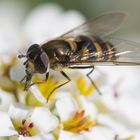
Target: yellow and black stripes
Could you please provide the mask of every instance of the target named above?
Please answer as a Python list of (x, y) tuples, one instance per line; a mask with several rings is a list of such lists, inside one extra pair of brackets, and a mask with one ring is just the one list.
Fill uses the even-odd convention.
[(116, 58), (115, 54), (117, 53), (116, 49), (114, 47), (111, 43), (107, 41), (106, 44), (108, 51), (108, 59), (111, 60), (115, 60)]
[(97, 61), (101, 61), (114, 60), (115, 58), (115, 54), (116, 50), (115, 49), (111, 43), (107, 41), (105, 41), (99, 37), (98, 36), (94, 36), (90, 35), (91, 36), (86, 36), (80, 35), (82, 36), (78, 36), (77, 40), (75, 41), (77, 45), (77, 49), (75, 53), (78, 53), (79, 51), (83, 51), (80, 53), (81, 55), (80, 59), (81, 58), (85, 56), (86, 53), (87, 57), (87, 60), (90, 60), (95, 59)]
[[(100, 46), (100, 51), (101, 51), (103, 52), (100, 54), (103, 54), (98, 57), (103, 59), (101, 60), (110, 60), (115, 59), (115, 55), (116, 51), (114, 47), (109, 41), (105, 41), (99, 37), (97, 36), (93, 36), (94, 40), (94, 43), (97, 49), (97, 46), (99, 48)], [(99, 50), (98, 48), (97, 52)]]
[[(77, 45), (77, 49), (75, 53), (76, 54), (80, 52), (81, 56), (81, 58), (86, 56), (87, 58), (88, 59), (89, 59), (91, 54), (96, 52), (97, 52), (96, 48), (93, 43), (91, 39), (87, 36), (80, 35), (82, 36), (78, 36), (75, 40), (75, 41)], [(92, 58), (96, 59), (96, 56), (93, 54), (92, 57)]]

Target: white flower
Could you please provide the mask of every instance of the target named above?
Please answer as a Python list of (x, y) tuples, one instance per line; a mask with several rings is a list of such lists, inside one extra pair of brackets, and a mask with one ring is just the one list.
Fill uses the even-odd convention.
[(65, 121), (71, 118), (71, 116), (72, 116), (77, 112), (78, 108), (78, 107), (75, 101), (71, 96), (72, 95), (68, 95), (70, 94), (63, 92), (65, 93), (59, 93), (61, 94), (60, 97), (59, 96), (56, 102), (56, 108), (61, 120), (61, 121)]
[(129, 136), (133, 136), (133, 130), (124, 124), (124, 122), (122, 122), (119, 120), (115, 119), (115, 115), (113, 118), (111, 115), (107, 114), (100, 113), (98, 116), (97, 122), (102, 126), (105, 126), (109, 128), (114, 131), (115, 135), (119, 135), (119, 137), (124, 137), (124, 138)]
[(90, 131), (90, 129), (94, 129), (94, 127), (93, 127), (96, 123), (97, 112), (96, 108), (93, 103), (87, 102), (82, 96), (81, 99), (76, 100), (69, 94), (68, 96), (68, 93), (62, 93), (58, 98), (56, 102), (56, 109), (58, 114), (60, 118), (61, 123), (60, 127), (61, 131), (60, 130), (59, 140), (68, 138), (69, 139), (79, 139), (86, 131)]
[[(119, 134), (119, 136), (123, 136), (124, 138), (128, 136), (131, 136), (132, 133), (127, 130), (123, 124), (105, 116), (103, 113), (103, 116), (100, 112), (100, 110), (98, 110), (91, 100), (89, 100), (83, 96), (77, 95), (79, 96), (73, 95), (75, 94), (68, 94), (68, 92), (63, 92), (65, 93), (60, 92), (57, 97), (56, 106), (57, 111), (60, 117), (61, 122), (62, 124), (60, 133), (59, 140), (69, 139), (73, 139), (73, 140), (77, 139), (81, 140), (88, 139), (88, 140), (97, 139), (102, 140), (107, 139), (111, 140), (114, 139), (117, 134)], [(78, 133), (77, 134), (76, 129), (78, 130), (79, 128), (75, 128), (74, 131), (69, 129), (64, 128), (67, 126), (72, 127), (73, 127), (74, 122), (72, 122), (73, 117), (74, 119), (74, 114), (78, 112), (79, 107), (85, 111), (85, 116), (90, 116), (91, 119), (96, 121), (98, 123), (90, 129), (92, 130), (88, 132)], [(72, 95), (74, 96), (72, 97), (71, 95)], [(68, 123), (71, 122), (71, 124)]]
[(11, 93), (5, 92), (5, 91), (0, 89), (0, 110), (3, 111), (7, 111), (11, 103), (17, 102), (16, 101), (16, 100), (13, 94)]
[(66, 131), (61, 130), (60, 132), (59, 139), (57, 140), (84, 140), (84, 138), (82, 134), (80, 135), (81, 134), (77, 135), (72, 133), (70, 133)]
[(139, 74), (140, 68), (136, 66), (127, 66), (121, 67), (123, 66), (119, 66), (115, 67), (100, 67), (100, 71), (101, 71), (106, 74), (107, 80), (106, 78), (107, 83), (103, 85), (109, 86), (107, 87), (111, 87), (110, 88), (115, 86), (116, 88), (115, 90), (117, 91), (119, 95), (125, 94), (126, 96), (129, 95), (138, 96), (139, 98), (138, 94), (139, 95), (140, 88), (139, 86), (140, 82), (140, 78)]
[[(98, 120), (97, 121), (103, 125), (107, 126), (113, 130), (115, 131), (115, 133), (119, 135), (119, 138), (125, 138), (129, 136), (135, 137), (135, 131), (137, 132), (140, 125), (139, 116), (140, 118), (140, 111), (139, 106), (140, 106), (139, 102), (140, 98), (139, 93), (139, 85), (138, 87), (140, 81), (138, 75), (139, 71), (140, 70), (135, 67), (122, 67), (110, 68), (104, 67), (104, 70), (101, 70), (106, 73), (107, 78), (106, 85), (102, 88), (101, 88), (104, 94), (98, 98), (98, 100), (95, 99), (96, 104), (98, 107), (98, 111), (101, 112), (98, 116)], [(131, 70), (129, 72), (128, 68), (129, 69)]]
[(95, 126), (93, 130), (92, 131), (87, 133), (86, 135), (85, 133), (85, 139), (91, 140), (95, 140), (93, 139), (98, 140), (114, 140), (115, 135), (115, 131), (114, 131), (111, 129), (107, 127), (99, 126)]
[(106, 127), (97, 126), (93, 126), (95, 127), (89, 132), (87, 132), (83, 134), (77, 134), (77, 135), (72, 133), (66, 132), (68, 131), (62, 131), (61, 129), (60, 133), (59, 140), (67, 140), (65, 139), (70, 140), (86, 140), (84, 139), (89, 140), (114, 140), (115, 134), (115, 132), (113, 130)]
[[(139, 95), (136, 96), (136, 92), (138, 93), (138, 91), (137, 90), (133, 92), (135, 94), (131, 95), (132, 94), (128, 92), (128, 94), (124, 92), (118, 92), (117, 90), (114, 96), (114, 89), (110, 87), (110, 89), (108, 88), (105, 89), (107, 90), (104, 90), (106, 94), (102, 96), (100, 100), (104, 105), (105, 108), (107, 108), (108, 112), (111, 116), (113, 116), (117, 119), (121, 120), (122, 124), (124, 121), (129, 127), (134, 128), (140, 126), (140, 122), (139, 119), (140, 115), (140, 111), (139, 107), (140, 105), (139, 101), (140, 99)], [(131, 88), (129, 85), (128, 88)], [(127, 92), (127, 89), (126, 90)]]
[(19, 140), (26, 139), (30, 140), (31, 139), (38, 139), (42, 140), (47, 138), (50, 140), (54, 140), (54, 136), (50, 133), (58, 126), (59, 122), (58, 120), (47, 108), (43, 107), (37, 107), (33, 109), (32, 108), (28, 108), (20, 104), (16, 104), (10, 106), (8, 113), (2, 112), (0, 112), (0, 118), (1, 122), (0, 123), (2, 124), (0, 127), (0, 136), (14, 136), (14, 135), (19, 137)]
[(1, 126), (0, 136), (2, 137), (5, 136), (17, 135), (18, 134), (14, 128), (13, 124), (12, 123), (10, 118), (9, 117), (8, 113), (4, 112), (0, 112)]

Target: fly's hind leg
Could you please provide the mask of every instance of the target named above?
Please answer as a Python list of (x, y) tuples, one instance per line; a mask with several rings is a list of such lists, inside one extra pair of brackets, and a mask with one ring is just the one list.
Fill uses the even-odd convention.
[(73, 67), (69, 67), (72, 69), (87, 69), (92, 68), (90, 72), (86, 74), (86, 75), (90, 81), (91, 83), (95, 88), (100, 95), (102, 95), (101, 91), (100, 91), (94, 82), (91, 78), (90, 75), (94, 70), (95, 69), (94, 66), (75, 66)]
[(102, 95), (101, 91), (99, 89), (96, 85), (94, 81), (91, 79), (90, 74), (92, 74), (92, 72), (93, 72), (95, 68), (93, 66), (91, 70), (89, 73), (86, 74), (86, 75), (92, 84), (100, 95)]
[(59, 85), (52, 90), (49, 94), (47, 98), (47, 100), (48, 102), (51, 96), (54, 92), (55, 90), (63, 86), (71, 81), (71, 80), (64, 71), (59, 72), (67, 79), (67, 81)]

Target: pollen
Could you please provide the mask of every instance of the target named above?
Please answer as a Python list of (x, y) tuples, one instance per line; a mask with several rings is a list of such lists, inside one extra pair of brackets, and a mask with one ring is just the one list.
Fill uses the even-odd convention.
[(94, 89), (93, 85), (91, 83), (88, 87), (87, 84), (84, 78), (82, 77), (78, 78), (78, 80), (76, 82), (77, 87), (81, 95), (86, 96), (91, 95), (89, 94), (93, 93)]
[(74, 133), (80, 133), (86, 131), (90, 131), (93, 125), (94, 126), (96, 123), (97, 122), (92, 120), (91, 121), (90, 116), (86, 116), (85, 113), (85, 111), (83, 110), (81, 111), (76, 112), (74, 116), (72, 118), (65, 122), (60, 125), (60, 126), (63, 130), (68, 131)]

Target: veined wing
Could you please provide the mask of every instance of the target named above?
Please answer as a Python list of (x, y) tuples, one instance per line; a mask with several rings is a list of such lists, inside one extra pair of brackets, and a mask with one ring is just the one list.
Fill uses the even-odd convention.
[(116, 62), (117, 60), (116, 64), (120, 62), (120, 64), (124, 62), (125, 63), (123, 64), (128, 63), (128, 65), (140, 65), (140, 44), (139, 44), (135, 42), (121, 39), (110, 39), (110, 41), (113, 45), (116, 51), (115, 56), (117, 58)]
[(86, 49), (88, 50), (84, 52), (84, 54), (81, 53), (84, 51), (80, 50), (75, 56), (76, 59), (73, 59), (73, 62), (70, 62), (69, 65), (71, 67), (78, 67), (90, 65), (140, 65), (140, 44), (134, 42), (121, 39), (109, 39), (109, 41), (105, 41), (104, 44), (109, 49), (103, 50), (102, 46), (99, 47), (101, 47), (100, 51), (96, 51), (89, 53), (90, 51), (90, 49)]
[(118, 29), (118, 28), (125, 19), (126, 18), (126, 14), (121, 12), (113, 12), (115, 13), (110, 13), (102, 15), (94, 19), (92, 19), (88, 21), (80, 26), (77, 27), (66, 33), (59, 37), (66, 38), (75, 37), (79, 35), (86, 35), (90, 34), (99, 35), (97, 36), (103, 37), (110, 34), (111, 33)]

